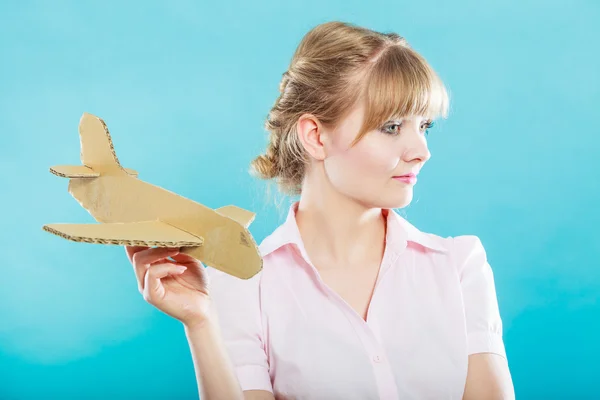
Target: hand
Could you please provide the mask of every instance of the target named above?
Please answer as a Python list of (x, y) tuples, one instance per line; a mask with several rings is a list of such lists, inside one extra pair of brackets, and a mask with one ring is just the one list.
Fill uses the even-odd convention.
[(165, 313), (181, 321), (188, 327), (202, 324), (209, 318), (210, 302), (208, 276), (207, 272), (202, 264), (191, 256), (179, 253), (179, 249), (169, 248), (152, 248), (132, 246), (125, 246), (127, 255), (134, 268), (139, 290), (146, 301)]

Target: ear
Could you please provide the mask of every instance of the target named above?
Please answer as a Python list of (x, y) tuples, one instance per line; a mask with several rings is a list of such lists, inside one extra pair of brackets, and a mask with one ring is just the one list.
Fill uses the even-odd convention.
[(318, 119), (312, 114), (304, 114), (298, 119), (297, 126), (297, 131), (298, 137), (306, 152), (313, 158), (320, 161), (324, 160), (326, 158), (326, 154), (324, 144), (324, 130), (322, 125)]

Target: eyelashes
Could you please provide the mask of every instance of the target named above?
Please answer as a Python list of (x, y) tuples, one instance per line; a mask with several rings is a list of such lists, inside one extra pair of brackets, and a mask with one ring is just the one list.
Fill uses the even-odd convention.
[[(402, 121), (398, 122), (395, 122), (384, 125), (380, 130), (382, 132), (389, 135), (396, 136), (399, 134), (402, 126)], [(428, 135), (429, 131), (435, 124), (433, 121), (429, 120), (424, 122), (421, 126), (421, 130), (425, 129), (424, 131), (424, 135)], [(392, 130), (388, 128), (396, 128)]]

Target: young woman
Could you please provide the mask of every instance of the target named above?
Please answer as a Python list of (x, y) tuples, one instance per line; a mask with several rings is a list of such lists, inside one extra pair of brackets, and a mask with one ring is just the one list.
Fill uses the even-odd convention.
[(284, 192), (301, 196), (290, 208), (286, 221), (260, 244), (264, 269), (250, 280), (242, 280), (207, 267), (173, 249), (126, 248), (145, 301), (183, 322), (193, 358), (202, 399), (502, 399), (515, 397), (502, 337), (502, 329), (492, 271), (481, 243), (477, 236), (442, 237), (420, 231), (392, 210), (410, 204), (418, 173), (430, 157), (425, 134), (435, 118), (447, 116), (448, 96), (441, 81), (426, 61), (395, 33), (381, 33), (347, 23), (331, 22), (314, 27), (302, 40), (281, 83), (280, 95), (265, 122), (271, 138), (266, 153), (253, 161), (253, 168), (262, 178), (275, 179)]

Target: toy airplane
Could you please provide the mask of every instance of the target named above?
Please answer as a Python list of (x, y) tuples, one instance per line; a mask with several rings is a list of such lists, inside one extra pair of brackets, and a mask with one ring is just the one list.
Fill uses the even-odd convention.
[(230, 205), (214, 210), (162, 188), (137, 179), (137, 172), (121, 166), (115, 153), (109, 132), (103, 120), (85, 112), (79, 123), (82, 166), (56, 166), (49, 169), (56, 176), (69, 178), (69, 192), (100, 224), (49, 224), (42, 227), (45, 231), (76, 242), (157, 247), (182, 247), (181, 251), (197, 259), (206, 265), (242, 279), (249, 279), (262, 269), (262, 259), (255, 241), (247, 228), (255, 217), (255, 213)]

